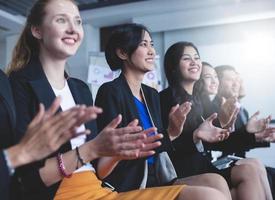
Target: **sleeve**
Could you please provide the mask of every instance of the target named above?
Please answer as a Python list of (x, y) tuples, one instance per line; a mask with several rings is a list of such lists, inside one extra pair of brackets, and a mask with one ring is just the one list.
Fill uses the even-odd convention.
[[(107, 85), (103, 84), (99, 89), (96, 96), (95, 105), (102, 108), (103, 109), (103, 113), (97, 117), (97, 123), (98, 133), (115, 118), (118, 114), (122, 114), (121, 106), (119, 100), (119, 91), (117, 91), (112, 87), (108, 87)], [(122, 120), (124, 120), (123, 117)], [(120, 127), (122, 126), (120, 125), (119, 125)]]
[[(30, 86), (26, 80), (18, 78), (11, 76), (10, 79), (11, 85), (13, 92), (16, 110), (17, 121), (16, 126), (16, 137), (17, 143), (24, 135), (28, 125), (31, 121), (37, 111), (38, 107), (38, 102), (33, 96), (33, 92)], [(21, 179), (25, 189), (28, 190), (39, 192), (42, 188), (47, 189), (41, 178), (39, 173), (39, 169), (44, 166), (45, 159), (40, 161), (21, 167), (16, 170), (18, 175)]]
[(10, 179), (9, 170), (4, 156), (3, 151), (0, 151), (0, 189), (1, 199), (7, 200), (9, 199), (8, 196), (9, 187)]

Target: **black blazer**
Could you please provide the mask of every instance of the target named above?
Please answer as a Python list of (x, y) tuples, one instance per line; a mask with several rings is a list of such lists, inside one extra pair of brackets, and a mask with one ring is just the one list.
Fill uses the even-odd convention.
[(9, 190), (10, 178), (8, 168), (2, 151), (0, 151), (0, 189), (1, 199), (6, 200), (10, 199), (9, 198)]
[(218, 170), (212, 165), (210, 160), (208, 156), (205, 152), (198, 152), (198, 151), (193, 141), (193, 133), (196, 128), (202, 123), (202, 119), (200, 114), (202, 110), (200, 103), (196, 97), (189, 95), (186, 91), (179, 88), (171, 89), (173, 88), (169, 87), (165, 89), (160, 93), (162, 116), (162, 118), (166, 129), (167, 127), (168, 123), (168, 117), (170, 110), (174, 105), (182, 103), (188, 101), (192, 103), (192, 109), (188, 115), (184, 125), (182, 134), (176, 139), (172, 143), (176, 150), (173, 152), (168, 152), (171, 159), (178, 175), (179, 178), (200, 174), (210, 172), (214, 172), (218, 173)]
[(14, 102), (11, 89), (8, 78), (7, 78), (5, 74), (0, 70), (0, 110), (1, 122), (0, 126), (1, 130), (1, 134), (0, 149), (6, 148), (14, 144), (14, 130), (16, 121), (15, 108)]
[[(14, 129), (16, 121), (15, 112), (15, 108), (12, 93), (8, 79), (4, 73), (0, 69), (0, 109), (1, 113), (0, 114), (1, 118), (0, 123), (1, 130), (0, 134), (1, 138), (0, 145), (0, 150), (8, 147), (14, 144)], [(3, 155), (1, 150), (0, 155), (0, 189), (1, 199), (9, 199), (8, 195), (9, 191), (10, 181), (9, 172)]]
[[(139, 119), (139, 115), (134, 101), (134, 97), (125, 78), (122, 73), (118, 78), (110, 82), (104, 84), (99, 88), (96, 99), (95, 104), (103, 109), (103, 114), (100, 115), (97, 120), (98, 129), (101, 130), (114, 118), (119, 114), (122, 114), (122, 121), (119, 127), (124, 127), (128, 125), (131, 121), (135, 119)], [(120, 192), (138, 189), (141, 183), (143, 177), (144, 171), (144, 164), (145, 158), (128, 161), (120, 161), (119, 163), (112, 172), (105, 180), (110, 183)], [(165, 133), (162, 127), (162, 123), (160, 115), (160, 108), (158, 92), (152, 88), (142, 84), (142, 88), (149, 108), (150, 113), (153, 119), (155, 125), (160, 133)], [(162, 142), (162, 146), (156, 150), (157, 152), (166, 151), (172, 151), (173, 148), (169, 139), (166, 134)]]
[[(43, 103), (47, 109), (56, 97), (50, 85), (42, 68), (42, 66), (38, 58), (32, 58), (30, 62), (23, 68), (10, 74), (10, 80), (13, 91), (17, 115), (16, 134), (16, 138), (19, 140), (23, 135), (26, 130), (27, 126), (38, 111), (39, 103)], [(60, 183), (59, 182), (47, 188), (42, 181), (39, 174), (39, 168), (44, 167), (45, 158), (44, 160), (22, 167), (18, 171), (19, 176), (22, 183), (24, 194), (23, 193), (24, 199), (53, 199), (54, 195), (56, 192)], [(76, 104), (92, 105), (93, 101), (91, 93), (87, 85), (80, 80), (67, 77), (68, 84)], [(67, 142), (55, 153), (49, 157), (55, 156), (59, 152), (63, 153), (70, 150), (71, 148), (70, 142)], [(91, 129), (92, 133), (96, 133), (96, 124), (94, 120), (85, 124), (86, 129)], [(91, 134), (87, 138), (88, 141), (93, 138), (96, 134)]]

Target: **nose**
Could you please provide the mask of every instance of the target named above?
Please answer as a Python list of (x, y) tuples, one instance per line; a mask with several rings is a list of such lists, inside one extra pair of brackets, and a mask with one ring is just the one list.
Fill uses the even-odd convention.
[(148, 54), (151, 55), (155, 56), (155, 52), (156, 54), (155, 49), (152, 45), (149, 45), (148, 49), (148, 51), (149, 49)]
[(76, 26), (74, 22), (73, 21), (69, 21), (68, 26), (66, 31), (68, 34), (72, 34), (76, 33)]

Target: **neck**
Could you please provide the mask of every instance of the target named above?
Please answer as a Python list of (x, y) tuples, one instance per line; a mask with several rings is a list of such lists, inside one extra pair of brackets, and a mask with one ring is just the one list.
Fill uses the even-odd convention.
[(140, 91), (141, 89), (141, 85), (144, 75), (145, 74), (134, 73), (130, 70), (125, 70), (121, 73), (123, 73), (132, 92), (135, 97), (141, 100), (142, 98)]
[(181, 85), (181, 87), (185, 89), (188, 94), (191, 95), (193, 94), (193, 89), (195, 82), (187, 81), (182, 81), (180, 85)]
[(42, 53), (39, 56), (39, 58), (46, 76), (52, 87), (59, 89), (62, 89), (65, 85), (65, 80), (64, 73), (65, 69), (66, 59), (57, 59), (46, 55)]

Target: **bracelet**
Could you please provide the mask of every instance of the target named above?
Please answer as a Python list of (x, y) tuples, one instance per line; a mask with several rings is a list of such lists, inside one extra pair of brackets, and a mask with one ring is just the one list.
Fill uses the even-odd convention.
[(61, 153), (59, 153), (56, 158), (57, 158), (58, 166), (59, 171), (62, 176), (68, 178), (70, 178), (72, 174), (68, 174), (66, 173), (66, 169), (64, 163), (63, 158)]
[(85, 163), (83, 159), (83, 157), (82, 159), (79, 152), (79, 148), (78, 147), (74, 148), (76, 149), (76, 153), (78, 161), (80, 162), (82, 166), (86, 164)]

